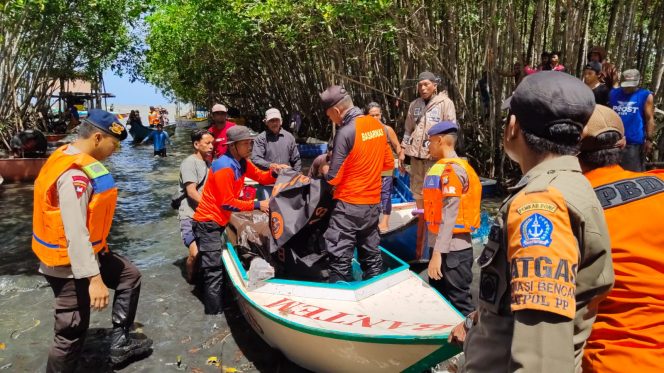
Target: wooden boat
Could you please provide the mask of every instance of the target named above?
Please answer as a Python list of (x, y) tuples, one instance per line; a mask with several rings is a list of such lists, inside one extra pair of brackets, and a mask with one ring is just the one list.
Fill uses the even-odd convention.
[(59, 141), (65, 137), (69, 135), (67, 134), (59, 134), (49, 133), (45, 133), (44, 135), (49, 143), (54, 143)]
[(128, 131), (131, 136), (132, 136), (133, 142), (134, 143), (136, 144), (141, 142), (150, 134), (151, 130), (151, 129), (145, 126), (141, 125), (128, 125), (129, 129)]
[(19, 182), (34, 182), (40, 171), (48, 158), (11, 158), (9, 159), (0, 159), (0, 174), (6, 183)]
[(176, 126), (179, 128), (193, 129), (200, 128), (206, 128), (209, 126), (209, 122), (208, 118), (198, 118), (176, 117)]
[(223, 251), (222, 260), (237, 295), (238, 303), (247, 322), (272, 347), (280, 350), (289, 360), (314, 372), (422, 372), (434, 365), (459, 353), (459, 348), (447, 343), (447, 338), (453, 327), (464, 319), (443, 297), (409, 269), (407, 264), (383, 250), (383, 257), (388, 271), (369, 280), (334, 284), (278, 279), (274, 278), (252, 284), (232, 244), (227, 242), (227, 250)]

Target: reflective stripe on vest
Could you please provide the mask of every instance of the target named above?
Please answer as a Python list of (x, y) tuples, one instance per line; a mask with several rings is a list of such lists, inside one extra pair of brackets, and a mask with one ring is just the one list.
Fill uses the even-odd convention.
[(88, 203), (86, 223), (93, 251), (97, 253), (106, 248), (106, 240), (112, 223), (117, 197), (117, 192), (113, 178), (107, 169), (95, 159), (86, 154), (80, 154), (72, 155), (64, 153), (65, 145), (54, 152), (42, 168), (35, 182), (32, 245), (32, 249), (40, 260), (47, 266), (61, 266), (70, 264), (68, 253), (68, 243), (57, 198), (56, 183), (63, 173), (72, 168), (79, 168), (89, 177), (93, 193)]

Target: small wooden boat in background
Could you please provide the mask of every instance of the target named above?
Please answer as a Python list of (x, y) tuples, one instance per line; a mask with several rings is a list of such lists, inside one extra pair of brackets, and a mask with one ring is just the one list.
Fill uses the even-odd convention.
[(11, 158), (9, 159), (0, 159), (0, 174), (6, 183), (30, 182), (34, 182), (44, 164), (48, 158)]
[(209, 122), (208, 118), (198, 118), (176, 117), (176, 126), (179, 128), (193, 129), (200, 128), (206, 128), (209, 126)]
[[(272, 347), (278, 349), (289, 359), (300, 366), (315, 372), (421, 372), (459, 353), (459, 349), (446, 341), (453, 327), (464, 319), (443, 297), (409, 269), (408, 265), (386, 251), (382, 251), (384, 263), (388, 269), (385, 273), (368, 280), (334, 284), (280, 279), (274, 278), (252, 283), (232, 244), (228, 242), (221, 258), (237, 295), (237, 300), (244, 317), (254, 330)], [(353, 262), (357, 273), (359, 264)]]
[(63, 134), (45, 133), (44, 135), (49, 143), (55, 143), (61, 140), (67, 136), (69, 135), (65, 133)]

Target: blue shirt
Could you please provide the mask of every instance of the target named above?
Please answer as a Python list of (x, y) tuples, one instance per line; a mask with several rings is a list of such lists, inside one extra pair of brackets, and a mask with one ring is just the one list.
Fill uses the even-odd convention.
[(645, 125), (644, 116), (645, 104), (651, 92), (645, 89), (639, 89), (631, 94), (626, 94), (622, 88), (616, 88), (611, 91), (609, 97), (609, 105), (621, 118), (625, 131), (625, 137), (628, 144), (643, 144), (645, 141)]
[(163, 131), (154, 130), (143, 140), (144, 142), (150, 139), (153, 141), (153, 146), (155, 151), (160, 151), (166, 149), (166, 143), (171, 144), (170, 140), (167, 133)]

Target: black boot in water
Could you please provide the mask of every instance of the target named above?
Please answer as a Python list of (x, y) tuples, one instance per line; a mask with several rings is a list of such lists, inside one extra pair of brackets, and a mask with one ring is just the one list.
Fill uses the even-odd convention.
[(150, 351), (153, 341), (148, 338), (138, 338), (135, 336), (131, 335), (127, 329), (123, 327), (114, 327), (111, 336), (112, 337), (110, 351), (110, 356), (111, 364), (115, 366), (129, 361), (133, 358), (140, 357)]

